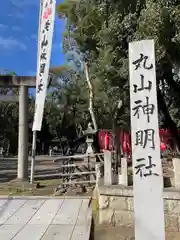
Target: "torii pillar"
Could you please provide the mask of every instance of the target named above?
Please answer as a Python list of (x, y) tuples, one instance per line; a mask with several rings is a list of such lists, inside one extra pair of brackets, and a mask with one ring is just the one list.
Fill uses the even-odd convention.
[(35, 88), (36, 86), (36, 77), (30, 77), (10, 76), (0, 76), (0, 87), (7, 87), (14, 88), (19, 87), (19, 127), (18, 148), (18, 163), (17, 176), (18, 180), (27, 180), (28, 178), (28, 88)]
[[(17, 179), (24, 181), (23, 180), (28, 180), (28, 88), (35, 88), (36, 86), (36, 77), (32, 76), (0, 76), (0, 87), (8, 88), (19, 88), (19, 127), (18, 148), (18, 160)], [(49, 73), (49, 85), (52, 83), (56, 83), (58, 80), (58, 76), (52, 73)], [(0, 100), (4, 101), (3, 99), (7, 99), (5, 101), (9, 101), (10, 102), (14, 101), (18, 101), (16, 96), (4, 96), (1, 98), (0, 96)]]
[(26, 86), (21, 85), (19, 89), (19, 125), (18, 144), (18, 161), (17, 178), (21, 180), (25, 180), (28, 179), (28, 87)]

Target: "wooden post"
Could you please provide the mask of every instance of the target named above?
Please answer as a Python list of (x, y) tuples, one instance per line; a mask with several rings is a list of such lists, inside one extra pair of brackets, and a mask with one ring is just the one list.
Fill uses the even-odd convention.
[(96, 177), (96, 188), (98, 186), (100, 181), (101, 173), (100, 169), (101, 165), (100, 163), (99, 163), (95, 165)]
[(112, 153), (109, 151), (105, 150), (104, 153), (104, 185), (112, 185)]
[(128, 186), (128, 170), (127, 159), (126, 157), (122, 157), (121, 160), (121, 172), (118, 177), (119, 177), (119, 179), (118, 183), (121, 185)]

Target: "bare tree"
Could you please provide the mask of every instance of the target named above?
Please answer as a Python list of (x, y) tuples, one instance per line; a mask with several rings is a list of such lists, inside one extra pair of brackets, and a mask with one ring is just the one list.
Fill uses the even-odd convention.
[(89, 77), (88, 64), (86, 61), (84, 65), (85, 69), (85, 72), (86, 80), (88, 84), (89, 92), (89, 113), (90, 113), (93, 125), (95, 131), (97, 131), (97, 124), (95, 116), (93, 107), (94, 97), (93, 86)]

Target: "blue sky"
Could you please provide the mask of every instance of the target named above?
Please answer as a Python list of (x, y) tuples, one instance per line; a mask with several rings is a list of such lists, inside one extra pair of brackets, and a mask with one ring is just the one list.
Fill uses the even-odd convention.
[[(37, 37), (38, 29), (39, 7), (39, 0), (2, 0), (1, 3), (0, 26), (0, 69), (8, 69), (17, 73), (17, 75), (22, 75), (26, 76), (35, 75), (36, 71), (37, 59)], [(54, 30), (53, 43), (51, 57), (51, 65), (56, 66), (60, 65), (64, 63), (64, 59), (62, 51), (62, 35), (64, 31), (65, 25), (63, 21), (56, 17)], [(57, 4), (63, 1), (61, 0), (57, 0)]]

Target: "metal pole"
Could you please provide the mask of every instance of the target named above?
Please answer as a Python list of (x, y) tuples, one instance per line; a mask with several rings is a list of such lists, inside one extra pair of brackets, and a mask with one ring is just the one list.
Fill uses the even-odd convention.
[[(30, 183), (33, 184), (34, 180), (34, 172), (35, 164), (36, 148), (36, 131), (33, 131), (33, 135), (32, 148), (31, 165), (31, 166)], [(40, 44), (40, 40), (41, 24), (42, 11), (43, 1), (45, 0), (40, 0), (40, 5), (39, 18), (38, 35), (38, 46), (37, 55), (37, 59), (39, 58)], [(38, 86), (37, 78), (36, 80), (36, 90), (37, 88), (37, 84)], [(37, 62), (37, 70), (38, 68), (38, 60)]]
[(17, 178), (21, 180), (25, 180), (28, 179), (28, 87), (24, 86), (20, 86), (19, 93), (19, 128), (18, 155), (18, 171)]
[(30, 183), (33, 184), (34, 180), (34, 173), (35, 163), (36, 149), (36, 131), (33, 131), (33, 137), (32, 146), (32, 150), (31, 165), (31, 172), (30, 179)]

